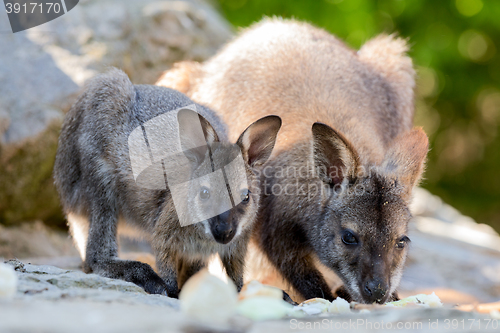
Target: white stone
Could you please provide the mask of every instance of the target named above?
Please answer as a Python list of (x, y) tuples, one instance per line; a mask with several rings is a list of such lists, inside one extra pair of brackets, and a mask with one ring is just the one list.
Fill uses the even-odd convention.
[(211, 323), (224, 324), (235, 314), (236, 310), (238, 296), (235, 285), (230, 281), (227, 283), (209, 273), (208, 270), (202, 270), (189, 279), (182, 288), (179, 298), (181, 311), (191, 318), (206, 323)]
[(283, 292), (281, 289), (274, 287), (262, 284), (256, 280), (253, 280), (248, 283), (244, 285), (244, 286), (240, 292), (239, 296), (239, 300), (241, 300), (252, 297), (259, 297), (263, 296), (277, 299), (282, 300), (283, 298)]
[(15, 295), (17, 290), (18, 280), (15, 270), (9, 265), (3, 264), (5, 263), (0, 263), (0, 298), (11, 298)]
[(332, 301), (331, 305), (329, 306), (328, 311), (330, 313), (350, 313), (351, 311), (349, 301), (348, 303), (345, 299), (338, 297), (336, 299)]
[(331, 304), (328, 300), (320, 298), (315, 298), (304, 301), (300, 304), (294, 308), (292, 315), (297, 315), (301, 316), (301, 314), (310, 315), (317, 315), (328, 312), (328, 310)]
[(280, 299), (274, 297), (264, 296), (255, 296), (244, 299), (238, 303), (237, 312), (239, 314), (255, 321), (269, 320), (276, 319), (280, 319), (288, 315), (293, 308), (293, 306)]
[(415, 304), (420, 306), (436, 308), (437, 307), (442, 307), (443, 305), (439, 297), (433, 292), (432, 294), (428, 295), (424, 294), (420, 294), (407, 297), (398, 301), (390, 302), (386, 303), (386, 306), (391, 307), (405, 307), (411, 304), (411, 305)]

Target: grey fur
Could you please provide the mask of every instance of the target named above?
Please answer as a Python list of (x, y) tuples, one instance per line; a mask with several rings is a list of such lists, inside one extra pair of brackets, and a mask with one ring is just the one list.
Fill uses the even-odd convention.
[[(258, 126), (251, 125), (242, 135), (239, 144), (245, 159), (250, 195), (249, 203), (245, 205), (239, 204), (224, 215), (203, 222), (181, 227), (168, 189), (160, 190), (145, 189), (137, 185), (132, 174), (127, 141), (129, 134), (140, 125), (160, 114), (194, 104), (189, 98), (177, 91), (163, 87), (144, 85), (133, 85), (124, 73), (116, 69), (111, 70), (91, 80), (83, 93), (67, 114), (61, 132), (54, 170), (55, 183), (60, 194), (61, 202), (84, 263), (84, 270), (113, 278), (117, 278), (136, 283), (150, 293), (158, 293), (176, 297), (184, 282), (205, 265), (209, 256), (218, 253), (229, 276), (240, 290), (242, 283), (244, 258), (251, 229), (259, 204), (258, 191), (252, 187), (255, 179), (256, 165), (248, 163), (257, 151), (262, 154), (256, 157), (264, 164), (272, 150), (282, 120), (274, 116), (264, 118), (256, 122)], [(119, 220), (137, 228), (152, 244), (159, 275), (146, 263), (118, 259), (117, 228)], [(223, 160), (226, 153), (233, 151), (235, 146), (228, 143), (226, 126), (209, 108), (197, 105), (206, 139), (221, 143), (212, 152), (214, 160)], [(236, 235), (226, 244), (215, 242), (213, 231), (221, 224), (237, 229)], [(265, 138), (267, 145), (257, 149), (251, 138), (256, 135)], [(195, 174), (200, 161), (193, 161), (191, 173)]]

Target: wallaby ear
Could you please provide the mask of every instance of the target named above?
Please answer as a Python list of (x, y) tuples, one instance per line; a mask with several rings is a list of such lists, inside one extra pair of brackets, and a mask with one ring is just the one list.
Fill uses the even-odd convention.
[(127, 75), (122, 71), (116, 68), (111, 68), (111, 69), (94, 77), (86, 83), (85, 91), (81, 96), (82, 101), (87, 105), (86, 108), (90, 108), (98, 110), (106, 110), (101, 113), (106, 115), (108, 117), (114, 117), (124, 112), (128, 112), (129, 108), (136, 102), (136, 94), (134, 86)]
[(315, 122), (312, 127), (314, 156), (315, 162), (321, 179), (326, 182), (334, 185), (341, 184), (345, 178), (355, 179), (359, 163), (359, 158), (357, 153), (348, 140), (338, 132), (329, 126), (322, 123)]
[(369, 65), (379, 73), (384, 78), (391, 88), (394, 93), (390, 98), (402, 122), (407, 129), (411, 129), (413, 119), (414, 107), (415, 72), (411, 58), (407, 54), (409, 47), (407, 41), (394, 35), (381, 34), (365, 43), (357, 53), (360, 60)]
[(171, 69), (164, 72), (162, 74), (155, 84), (156, 85), (174, 89), (183, 93), (188, 94), (192, 87), (194, 80), (198, 75), (201, 69), (201, 65), (197, 62), (191, 61), (183, 61), (175, 64)]
[(423, 172), (426, 157), (428, 150), (428, 138), (422, 128), (415, 128), (402, 134), (395, 139), (386, 156), (382, 165), (382, 169), (385, 174), (395, 177), (400, 180), (409, 192), (419, 181)]
[(205, 118), (196, 112), (189, 109), (182, 109), (178, 112), (177, 117), (179, 128), (179, 135), (181, 147), (187, 158), (196, 162), (201, 163), (205, 157), (208, 148), (207, 146), (219, 141), (218, 135), (215, 130)]
[(249, 126), (240, 136), (237, 142), (241, 149), (243, 154), (243, 157), (251, 167), (255, 167), (263, 165), (269, 158), (275, 145), (277, 135), (282, 123), (280, 117), (272, 115), (271, 116), (267, 116), (258, 120)]

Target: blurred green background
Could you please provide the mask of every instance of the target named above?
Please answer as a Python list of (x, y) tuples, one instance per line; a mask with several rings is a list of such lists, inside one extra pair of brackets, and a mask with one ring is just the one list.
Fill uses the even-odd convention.
[(500, 138), (498, 134), (500, 119), (500, 2), (495, 0), (281, 0), (217, 0), (221, 11), (235, 27), (246, 27), (266, 16), (278, 16), (308, 21), (333, 33), (355, 48), (359, 48), (364, 42), (382, 32), (398, 34), (409, 39), (411, 47), (410, 55), (413, 59), (418, 73), (415, 124), (423, 126), (430, 138), (431, 145), (425, 178), (422, 185), (451, 205), (480, 222), (489, 224), (500, 232)]

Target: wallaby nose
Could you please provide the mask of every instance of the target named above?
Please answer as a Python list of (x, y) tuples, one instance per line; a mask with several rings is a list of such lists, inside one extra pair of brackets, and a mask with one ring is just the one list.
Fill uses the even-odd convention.
[(222, 223), (227, 224), (228, 220), (229, 220), (230, 210), (229, 210), (222, 213), (217, 216), (217, 218), (219, 223)]
[(365, 284), (364, 291), (365, 297), (372, 303), (376, 302), (377, 303), (382, 303), (382, 301), (387, 292), (388, 287), (387, 287), (385, 283), (378, 279), (374, 279), (370, 281), (369, 281)]
[(233, 228), (232, 223), (228, 222), (229, 218), (229, 210), (213, 218), (215, 223), (212, 226), (212, 234), (215, 240), (220, 243), (225, 244), (229, 243), (233, 238), (236, 232), (236, 228)]

